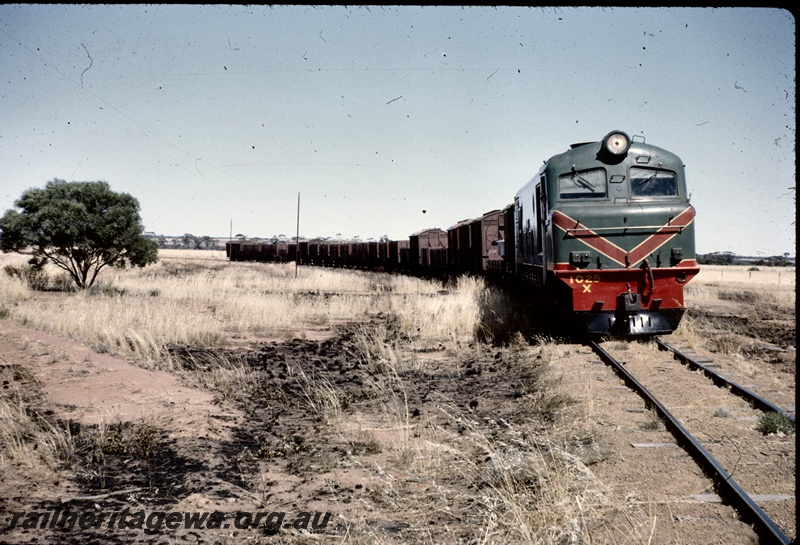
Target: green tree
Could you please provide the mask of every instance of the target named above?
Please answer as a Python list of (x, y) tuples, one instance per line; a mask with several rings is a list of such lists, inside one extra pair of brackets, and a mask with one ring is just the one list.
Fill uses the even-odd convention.
[(209, 236), (202, 236), (201, 240), (203, 248), (208, 249), (206, 250), (216, 249), (216, 242)]
[(88, 288), (94, 283), (99, 272), (106, 266), (123, 267), (129, 265), (142, 267), (158, 260), (158, 245), (144, 236), (137, 199), (127, 194), (113, 192), (107, 182), (71, 182), (55, 179), (46, 184), (45, 189), (33, 188), (28, 190), (13, 204), (22, 211), (9, 209), (0, 220), (0, 250), (6, 253), (13, 252), (33, 254), (30, 264), (41, 268), (48, 261), (67, 272), (79, 288)]
[(186, 233), (181, 237), (182, 241), (183, 247), (187, 249), (198, 249), (197, 237), (190, 233)]

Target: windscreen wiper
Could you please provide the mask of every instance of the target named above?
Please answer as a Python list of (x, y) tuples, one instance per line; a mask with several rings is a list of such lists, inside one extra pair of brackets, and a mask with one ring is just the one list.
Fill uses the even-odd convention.
[(592, 192), (596, 192), (596, 187), (590, 182), (584, 178), (579, 175), (574, 165), (571, 170), (575, 177), (573, 181), (575, 184), (586, 189), (588, 189)]
[(647, 184), (657, 177), (657, 176), (660, 171), (660, 167), (661, 165), (659, 164), (653, 175), (647, 178), (641, 180), (637, 180), (636, 183), (638, 185), (643, 185)]

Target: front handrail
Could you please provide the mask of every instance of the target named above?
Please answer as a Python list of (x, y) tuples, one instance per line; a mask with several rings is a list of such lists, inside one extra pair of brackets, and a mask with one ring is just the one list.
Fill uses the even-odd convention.
[(617, 226), (611, 227), (585, 228), (569, 228), (565, 230), (569, 234), (575, 232), (602, 232), (614, 230), (620, 230), (624, 231), (635, 230), (655, 230), (663, 232), (681, 232), (687, 226), (669, 226), (662, 225), (660, 226)]
[(655, 285), (654, 277), (652, 269), (650, 265), (649, 258), (645, 258), (642, 265), (646, 272), (649, 283), (649, 290), (647, 294), (648, 297), (652, 295), (654, 291)]

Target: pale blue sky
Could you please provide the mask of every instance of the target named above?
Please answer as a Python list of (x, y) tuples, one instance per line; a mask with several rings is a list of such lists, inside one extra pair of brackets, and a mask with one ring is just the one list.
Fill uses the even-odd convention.
[(0, 214), (27, 188), (43, 186), (49, 179), (104, 180), (139, 199), (145, 229), (161, 234), (228, 236), (231, 220), (234, 233), (265, 237), (295, 233), (297, 194), (301, 193), (301, 236), (405, 237), (421, 228), (442, 227), (507, 205), (546, 159), (576, 142), (599, 139), (616, 128), (677, 153), (685, 162), (696, 218), (698, 252), (729, 251), (747, 255), (795, 253), (795, 87), (795, 21), (789, 11), (765, 8), (594, 8), (317, 6), (1, 5), (0, 16)]

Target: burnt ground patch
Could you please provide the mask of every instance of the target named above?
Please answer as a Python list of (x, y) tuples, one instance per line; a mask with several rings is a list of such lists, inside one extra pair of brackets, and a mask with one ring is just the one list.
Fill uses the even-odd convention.
[[(204, 463), (186, 454), (185, 448), (165, 438), (165, 432), (146, 423), (117, 423), (102, 430), (97, 425), (71, 426), (75, 449), (72, 459), (64, 461), (74, 470), (76, 491), (56, 502), (43, 502), (29, 506), (26, 510), (44, 513), (58, 513), (59, 518), (65, 512), (82, 513), (114, 512), (144, 510), (148, 511), (171, 510), (179, 499), (206, 487), (192, 477), (205, 471)], [(47, 533), (43, 534), (41, 528), (27, 531), (20, 527), (16, 529), (22, 535), (29, 534), (31, 543), (74, 543), (78, 534), (82, 543), (128, 543), (131, 536), (123, 533), (109, 532), (105, 524), (98, 528), (89, 527), (85, 528), (47, 526)], [(20, 490), (20, 497), (7, 499), (13, 502), (24, 502), (25, 490)]]
[[(475, 343), (461, 353), (417, 362), (419, 354), (430, 355), (430, 349), (421, 349), (418, 355), (407, 343), (408, 339), (399, 333), (391, 317), (382, 316), (367, 324), (353, 324), (340, 327), (335, 338), (323, 341), (295, 339), (286, 343), (263, 343), (253, 348), (248, 360), (258, 380), (269, 385), (269, 394), (256, 398), (240, 398), (236, 400), (246, 417), (234, 431), (232, 440), (220, 445), (224, 458), (236, 461), (236, 471), (219, 469), (216, 476), (248, 490), (266, 504), (323, 505), (349, 504), (357, 500), (372, 505), (372, 512), (388, 508), (379, 492), (361, 483), (331, 482), (330, 468), (371, 462), (401, 464), (401, 460), (387, 461), (386, 443), (370, 433), (347, 435), (335, 424), (353, 413), (384, 414), (388, 403), (398, 412), (390, 416), (409, 428), (437, 427), (462, 436), (487, 422), (506, 421), (506, 428), (491, 425), (484, 431), (489, 441), (501, 440), (513, 424), (526, 424), (537, 418), (545, 428), (567, 399), (538, 403), (548, 396), (536, 388), (545, 365), (541, 359), (521, 364), (521, 352), (512, 348), (501, 348)], [(363, 339), (378, 331), (379, 343), (404, 345), (406, 362), (393, 362), (371, 354)], [(477, 491), (471, 483), (463, 483), (468, 492), (459, 508), (468, 511)], [(289, 493), (274, 484), (287, 475), (298, 483)], [(254, 487), (252, 476), (266, 470), (270, 478)], [(464, 535), (470, 535), (468, 520), (448, 520), (448, 524), (461, 524)], [(395, 527), (377, 517), (370, 521), (374, 528)], [(346, 529), (340, 524), (329, 526), (328, 532), (341, 533)], [(487, 452), (476, 454), (478, 463), (487, 463)]]
[(796, 316), (787, 314), (781, 310), (766, 306), (750, 307), (743, 303), (741, 309), (734, 313), (727, 311), (721, 312), (714, 308), (694, 307), (687, 308), (687, 316), (694, 320), (695, 326), (709, 341), (712, 351), (719, 351), (719, 344), (725, 349), (738, 350), (745, 356), (774, 366), (784, 372), (794, 374), (796, 367)]

